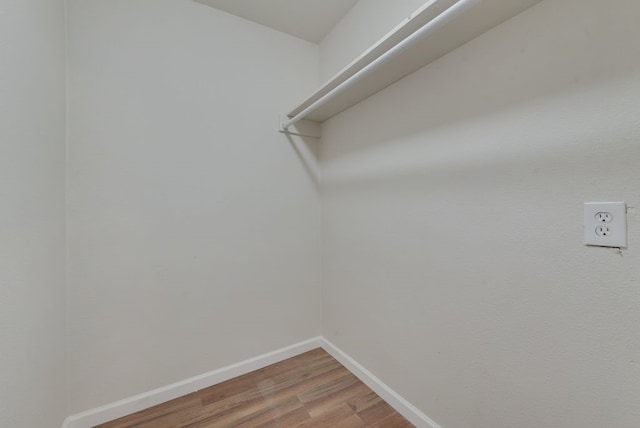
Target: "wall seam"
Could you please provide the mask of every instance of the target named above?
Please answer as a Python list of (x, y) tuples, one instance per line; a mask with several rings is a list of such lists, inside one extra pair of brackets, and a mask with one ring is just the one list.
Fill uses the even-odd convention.
[(65, 384), (66, 388), (65, 395), (65, 416), (69, 416), (70, 390), (70, 321), (69, 298), (70, 285), (69, 242), (69, 121), (69, 44), (68, 21), (68, 0), (63, 0), (64, 16), (64, 26), (65, 84), (64, 92), (65, 92), (65, 127), (64, 186), (64, 215), (65, 275), (65, 334), (65, 361), (66, 365), (65, 378)]
[(320, 305), (321, 309), (320, 318), (320, 331), (322, 336), (324, 337), (326, 332), (325, 329), (325, 287), (326, 283), (325, 278), (325, 259), (324, 255), (325, 247), (325, 230), (324, 207), (323, 184), (323, 169), (322, 165), (323, 141), (321, 136), (318, 149), (318, 180), (319, 196), (320, 218), (320, 268)]
[[(324, 297), (325, 293), (324, 268), (324, 214), (323, 191), (322, 168), (322, 137), (319, 138), (317, 148), (317, 172), (319, 205), (319, 251), (319, 278), (320, 314), (320, 333), (323, 337), (325, 333), (325, 301)], [(322, 56), (321, 43), (317, 44), (318, 65), (317, 69), (318, 75), (318, 85), (323, 84), (321, 75), (322, 69)], [(322, 130), (323, 126), (321, 123), (321, 131), (320, 135), (322, 135)]]

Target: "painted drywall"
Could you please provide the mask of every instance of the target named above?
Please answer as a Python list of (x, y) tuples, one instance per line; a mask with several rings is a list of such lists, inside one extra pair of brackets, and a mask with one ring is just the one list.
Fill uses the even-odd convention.
[(0, 161), (0, 279), (0, 427), (49, 428), (61, 424), (66, 414), (66, 370), (65, 223), (65, 69), (64, 4), (63, 0), (0, 0), (0, 7)]
[(414, 12), (426, 3), (425, 0), (360, 0), (352, 8), (324, 38), (320, 44), (320, 77), (322, 82), (327, 81), (356, 58), (368, 48), (383, 37)]
[(194, 0), (199, 2), (272, 28), (314, 43), (319, 43), (324, 37), (350, 9), (359, 0), (273, 0), (266, 2), (262, 0)]
[(69, 0), (68, 5), (70, 150), (69, 162), (70, 330), (70, 413), (86, 410), (194, 376), (317, 336), (320, 329), (320, 214), (315, 146), (277, 133), (278, 116), (318, 86), (318, 46), (194, 2), (181, 0)]
[[(543, 427), (556, 428), (604, 427), (627, 428), (640, 426), (640, 273), (640, 168), (640, 43), (640, 5), (637, 1), (547, 0), (325, 123), (321, 148), (323, 207), (324, 335), (445, 428)], [(582, 203), (605, 200), (628, 202), (629, 246), (621, 251), (583, 246)], [(356, 30), (336, 29), (344, 35)]]

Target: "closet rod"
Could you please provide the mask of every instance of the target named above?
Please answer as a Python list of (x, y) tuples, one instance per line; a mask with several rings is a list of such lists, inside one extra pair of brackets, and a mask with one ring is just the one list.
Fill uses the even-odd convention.
[[(280, 131), (287, 132), (289, 128), (326, 103), (341, 92), (377, 71), (380, 67), (393, 61), (405, 51), (409, 49), (415, 44), (427, 38), (434, 32), (440, 29), (453, 20), (458, 18), (483, 0), (460, 0), (433, 18), (427, 11), (433, 2), (428, 3), (406, 22), (402, 24), (390, 34), (370, 49), (370, 53), (381, 47), (383, 51), (368, 59), (367, 53), (363, 57), (365, 63), (359, 65), (357, 60), (352, 66), (360, 68), (356, 71), (346, 69), (335, 78), (339, 78), (345, 74), (352, 74), (327, 92), (327, 93), (287, 121), (281, 122)], [(385, 48), (385, 42), (398, 36), (398, 32), (410, 25), (422, 19), (428, 19), (416, 30), (396, 42), (390, 48)], [(331, 82), (326, 85), (331, 86)]]

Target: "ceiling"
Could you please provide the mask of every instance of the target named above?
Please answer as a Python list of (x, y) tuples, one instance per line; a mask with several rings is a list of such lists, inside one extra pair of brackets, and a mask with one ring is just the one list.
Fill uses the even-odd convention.
[(194, 0), (201, 3), (289, 34), (314, 43), (319, 43), (351, 8), (359, 0)]

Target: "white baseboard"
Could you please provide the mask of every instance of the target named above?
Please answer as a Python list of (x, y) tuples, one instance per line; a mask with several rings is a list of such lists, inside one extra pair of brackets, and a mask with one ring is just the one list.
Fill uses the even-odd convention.
[(141, 394), (107, 405), (68, 417), (63, 424), (63, 428), (90, 428), (148, 408), (223, 382), (293, 357), (316, 348), (321, 347), (343, 365), (409, 421), (419, 428), (442, 428), (348, 355), (323, 337), (318, 337), (284, 348), (235, 364), (198, 376)]
[(337, 360), (398, 412), (418, 428), (442, 428), (436, 423), (401, 396), (385, 384), (365, 368), (336, 346), (324, 338), (321, 338), (321, 347)]
[(321, 338), (318, 337), (235, 364), (198, 376), (141, 394), (107, 405), (68, 417), (64, 423), (63, 428), (90, 428), (180, 397), (268, 366), (317, 348), (321, 346)]

